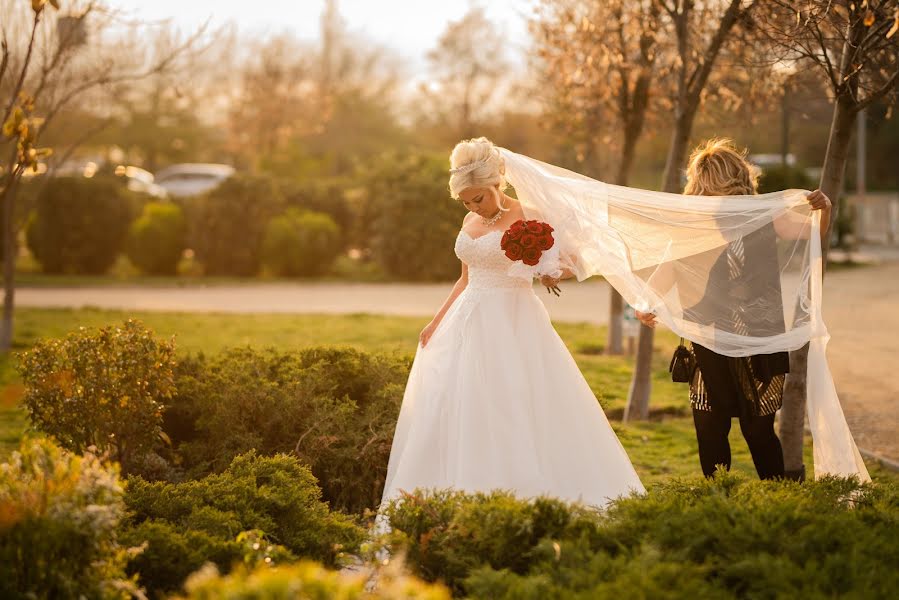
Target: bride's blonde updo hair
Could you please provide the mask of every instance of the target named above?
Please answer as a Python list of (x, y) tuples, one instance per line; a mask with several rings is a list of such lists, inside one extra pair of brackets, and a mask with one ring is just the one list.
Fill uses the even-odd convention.
[(449, 188), (453, 198), (458, 200), (460, 192), (470, 187), (490, 187), (498, 185), (501, 192), (508, 186), (504, 176), (505, 170), (504, 160), (498, 149), (491, 141), (484, 137), (460, 141), (452, 151), (450, 159), (451, 167), (450, 171)]
[(720, 196), (731, 195), (751, 195), (757, 193), (757, 184), (760, 173), (759, 169), (747, 160), (745, 151), (738, 150), (733, 141), (725, 138), (713, 138), (696, 148), (691, 155), (686, 172), (687, 182), (683, 193), (690, 195)]

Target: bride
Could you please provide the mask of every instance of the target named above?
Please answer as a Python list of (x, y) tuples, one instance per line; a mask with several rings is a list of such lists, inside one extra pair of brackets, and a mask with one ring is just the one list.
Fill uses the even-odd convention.
[[(546, 308), (535, 294), (531, 279), (509, 275), (511, 263), (499, 246), (502, 233), (525, 215), (519, 202), (505, 194), (504, 161), (500, 151), (486, 137), (460, 142), (452, 152), (449, 186), (452, 195), (468, 210), (455, 244), (455, 252), (461, 263), (461, 275), (444, 304), (423, 331), (407, 384), (393, 442), (383, 496), (384, 503), (416, 488), (450, 488), (470, 492), (506, 489), (524, 498), (545, 495), (601, 507), (620, 496), (645, 490), (594, 395), (550, 321)], [(553, 289), (560, 279), (573, 276), (566, 268), (538, 276), (545, 287)]]

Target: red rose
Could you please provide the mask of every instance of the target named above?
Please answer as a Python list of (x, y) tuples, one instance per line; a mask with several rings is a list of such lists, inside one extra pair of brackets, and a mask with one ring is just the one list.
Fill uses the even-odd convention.
[(527, 231), (532, 234), (536, 235), (540, 235), (544, 232), (543, 225), (538, 221), (528, 221), (526, 225)]
[(522, 261), (525, 265), (533, 266), (537, 265), (542, 254), (540, 250), (536, 248), (528, 248), (523, 251), (522, 257)]
[(547, 250), (551, 248), (554, 244), (554, 240), (552, 234), (546, 233), (537, 238), (537, 247), (541, 250)]
[(510, 226), (509, 230), (513, 233), (520, 234), (524, 230), (525, 226), (525, 222), (522, 220), (518, 220)]
[(547, 223), (543, 223), (543, 232), (546, 233), (550, 233), (554, 231), (553, 227)]
[(530, 233), (526, 233), (521, 236), (520, 242), (523, 248), (535, 248), (537, 245), (537, 236)]
[(507, 246), (507, 245), (511, 240), (511, 235), (509, 231), (505, 231), (501, 239), (501, 243), (500, 244), (502, 249), (505, 250)]
[(514, 243), (509, 243), (505, 249), (505, 255), (511, 260), (516, 261), (521, 259), (524, 250), (519, 244), (512, 242)]

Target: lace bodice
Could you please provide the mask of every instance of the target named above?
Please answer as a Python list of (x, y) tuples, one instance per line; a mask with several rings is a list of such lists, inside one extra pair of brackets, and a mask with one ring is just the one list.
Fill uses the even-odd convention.
[(508, 288), (532, 288), (531, 282), (520, 277), (514, 277), (507, 274), (512, 262), (505, 256), (500, 246), (501, 231), (494, 230), (473, 239), (464, 229), (459, 234), (456, 240), (455, 247), (456, 256), (468, 266), (469, 281), (468, 288), (475, 289)]

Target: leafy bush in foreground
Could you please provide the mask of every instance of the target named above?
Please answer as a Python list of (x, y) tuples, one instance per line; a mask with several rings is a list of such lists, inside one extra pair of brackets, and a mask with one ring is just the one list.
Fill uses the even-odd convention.
[(55, 437), (64, 448), (79, 452), (95, 447), (120, 463), (124, 473), (134, 473), (145, 462), (146, 456), (161, 439), (163, 401), (173, 393), (174, 343), (156, 339), (151, 331), (135, 320), (128, 320), (121, 326), (109, 326), (96, 330), (82, 328), (61, 339), (41, 341), (22, 355), (19, 369), (26, 388), (24, 402), (35, 428)]
[(223, 473), (181, 483), (148, 482), (138, 477), (128, 478), (125, 499), (129, 514), (124, 537), (132, 544), (149, 543), (144, 555), (132, 563), (131, 568), (141, 576), (140, 580), (152, 591), (177, 589), (184, 577), (208, 560), (227, 570), (243, 557), (245, 549), (236, 539), (243, 531), (254, 530), (265, 532), (270, 542), (284, 547), (281, 558), (308, 557), (334, 566), (344, 551), (355, 552), (365, 533), (349, 517), (329, 510), (309, 469), (290, 456), (261, 457), (252, 452), (237, 457)]
[(358, 513), (379, 503), (396, 420), (409, 367), (409, 358), (369, 353), (347, 348), (318, 347), (294, 352), (232, 348), (213, 358), (195, 357), (181, 361), (176, 378), (178, 393), (167, 408), (165, 427), (183, 458), (183, 468), (193, 477), (223, 470), (235, 455), (254, 449), (263, 455), (288, 452), (299, 457), (319, 480), (325, 499), (336, 509)]
[(545, 499), (528, 503), (502, 493), (470, 496), (454, 493), (412, 494), (390, 507), (393, 549), (405, 553), (413, 571), (427, 580), (442, 580), (456, 592), (479, 598), (730, 598), (831, 597), (890, 598), (899, 586), (899, 500), (899, 487), (894, 484), (860, 485), (853, 480), (827, 479), (807, 483), (750, 481), (726, 472), (713, 480), (677, 481), (654, 488), (644, 497), (622, 498), (601, 515)]
[(121, 489), (115, 467), (105, 466), (93, 455), (79, 456), (65, 452), (47, 439), (26, 439), (8, 462), (0, 465), (0, 598), (129, 598), (138, 587), (125, 578), (124, 567), (129, 554), (116, 540), (116, 527), (123, 511)]
[(300, 563), (273, 568), (261, 567), (252, 571), (239, 569), (227, 576), (220, 576), (214, 568), (206, 568), (191, 577), (186, 584), (188, 600), (217, 600), (223, 598), (250, 598), (258, 600), (304, 600), (308, 599), (373, 600), (449, 600), (449, 594), (442, 586), (429, 585), (409, 576), (386, 569), (378, 571), (376, 588), (367, 591), (365, 576), (348, 575), (328, 570), (313, 562), (304, 561)]

